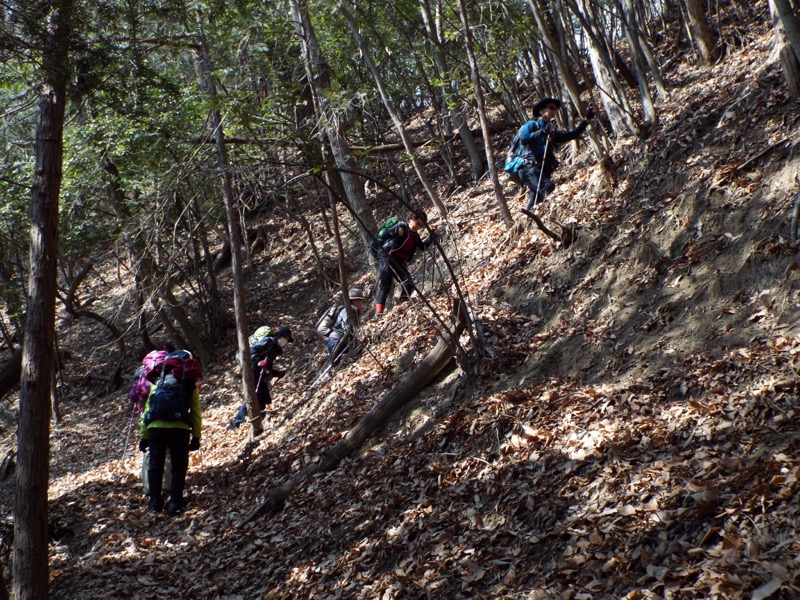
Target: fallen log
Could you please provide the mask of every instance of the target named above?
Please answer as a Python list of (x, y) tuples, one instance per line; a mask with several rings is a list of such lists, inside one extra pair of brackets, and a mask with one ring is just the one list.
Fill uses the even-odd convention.
[(268, 508), (279, 509), (295, 487), (305, 479), (319, 472), (326, 472), (332, 470), (344, 459), (358, 450), (367, 439), (385, 425), (398, 410), (414, 398), (437, 377), (453, 358), (457, 341), (466, 326), (465, 307), (457, 300), (454, 304), (452, 319), (455, 323), (454, 331), (450, 332), (439, 338), (435, 346), (412, 373), (391, 390), (336, 444), (322, 453), (319, 461), (268, 492), (265, 500), (259, 505), (242, 521), (236, 526), (240, 527), (254, 520)]

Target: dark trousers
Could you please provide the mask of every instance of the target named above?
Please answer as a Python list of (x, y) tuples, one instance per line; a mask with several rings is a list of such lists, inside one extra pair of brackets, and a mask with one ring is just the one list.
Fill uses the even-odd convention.
[[(256, 395), (260, 410), (264, 411), (268, 405), (272, 403), (269, 387), (269, 375), (266, 371), (261, 376), (261, 367), (256, 366), (253, 370), (256, 384)], [(248, 408), (246, 403), (243, 403), (233, 420), (232, 424), (237, 427), (244, 423), (247, 417)]]
[[(529, 200), (526, 209), (530, 210), (537, 204), (543, 202), (546, 196), (555, 189), (555, 185), (551, 179), (548, 173), (541, 174), (541, 167), (536, 164), (527, 164), (518, 171), (520, 178), (529, 189)], [(541, 183), (540, 180), (540, 173), (541, 175)]]
[(178, 428), (160, 428), (150, 427), (148, 431), (150, 462), (148, 473), (150, 492), (150, 505), (160, 510), (163, 508), (162, 487), (164, 468), (167, 451), (169, 451), (172, 467), (172, 481), (170, 495), (171, 503), (182, 506), (184, 501), (183, 495), (189, 459), (189, 445), (191, 434), (189, 430)]
[(409, 298), (414, 289), (413, 281), (406, 266), (381, 255), (379, 258), (379, 290), (376, 299), (376, 304), (385, 305), (388, 297), (392, 290), (395, 279), (400, 282), (403, 289), (401, 296), (403, 298)]
[[(346, 333), (341, 336), (332, 333), (327, 340), (326, 345), (329, 355), (329, 362), (334, 366), (338, 365), (342, 357), (349, 349), (351, 333)], [(339, 347), (338, 351), (334, 357), (334, 350), (335, 352), (338, 345)]]

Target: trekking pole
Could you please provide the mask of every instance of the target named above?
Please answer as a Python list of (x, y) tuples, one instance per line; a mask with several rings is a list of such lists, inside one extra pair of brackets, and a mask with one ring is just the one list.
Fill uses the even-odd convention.
[(122, 456), (120, 460), (120, 464), (121, 466), (124, 462), (128, 447), (134, 416), (139, 412), (138, 408), (138, 404), (133, 403), (133, 405), (125, 439)]
[(546, 138), (545, 148), (542, 159), (542, 163), (540, 167), (540, 172), (538, 180), (537, 187), (535, 195), (534, 202), (532, 209), (535, 209), (536, 205), (538, 204), (540, 187), (543, 176), (544, 167), (544, 163), (546, 158), (550, 139), (549, 134)]
[[(369, 348), (367, 344), (362, 342), (362, 346), (367, 352), (372, 357), (382, 370), (387, 371), (386, 367), (381, 363), (375, 355)], [(360, 341), (354, 335), (354, 336), (353, 336), (356, 341)]]
[(255, 388), (255, 391), (258, 392), (264, 373), (266, 369), (266, 365), (265, 367), (262, 367), (260, 372), (258, 381)]
[(325, 376), (330, 372), (333, 367), (333, 364), (330, 360), (329, 363), (320, 375), (310, 384), (309, 389), (313, 389), (318, 383), (322, 381)]
[[(422, 278), (422, 282), (421, 287), (424, 288), (427, 277), (427, 253), (426, 251), (423, 255)], [(432, 284), (433, 286), (433, 281)]]

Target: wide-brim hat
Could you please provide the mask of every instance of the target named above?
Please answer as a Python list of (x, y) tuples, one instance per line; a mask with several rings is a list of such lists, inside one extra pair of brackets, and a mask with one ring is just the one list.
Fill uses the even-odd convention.
[(534, 105), (532, 112), (533, 112), (534, 116), (539, 116), (542, 109), (549, 104), (555, 104), (559, 108), (561, 108), (563, 104), (559, 99), (553, 98), (544, 98)]

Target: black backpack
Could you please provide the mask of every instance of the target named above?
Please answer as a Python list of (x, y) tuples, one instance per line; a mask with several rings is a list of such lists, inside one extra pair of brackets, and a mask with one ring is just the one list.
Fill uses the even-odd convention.
[(144, 416), (145, 425), (157, 420), (168, 421), (180, 421), (192, 425), (191, 401), (197, 379), (201, 378), (202, 373), (199, 361), (186, 351), (177, 351), (168, 354), (162, 365), (160, 375), (155, 388), (150, 397), (147, 411)]
[(267, 357), (267, 353), (272, 346), (278, 342), (274, 336), (264, 336), (257, 338), (250, 337), (250, 353), (251, 361), (256, 360), (261, 360)]

